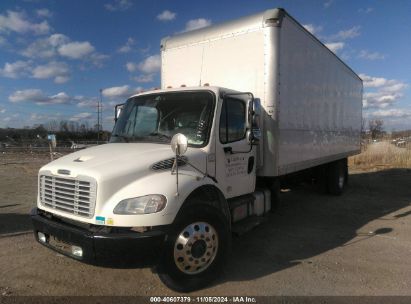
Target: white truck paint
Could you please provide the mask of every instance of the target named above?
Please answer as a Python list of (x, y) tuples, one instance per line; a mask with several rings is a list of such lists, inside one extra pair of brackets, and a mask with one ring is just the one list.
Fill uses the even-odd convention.
[(362, 82), (356, 74), (317, 39), (286, 13), (281, 19), (281, 12), (275, 9), (248, 17), (162, 40), (162, 88), (172, 87), (204, 85), (206, 83), (243, 92), (252, 92), (255, 98), (259, 99), (264, 110), (262, 114), (263, 137), (260, 146), (258, 176), (273, 176), (282, 175), (355, 154), (360, 151), (360, 137), (362, 110)]
[[(360, 151), (360, 139), (362, 96), (362, 82), (354, 72), (282, 9), (275, 9), (219, 25), (163, 39), (161, 46), (162, 69), (161, 76), (162, 88), (130, 97), (117, 120), (110, 143), (75, 152), (45, 165), (39, 172), (39, 191), (37, 207), (31, 215), (37, 240), (48, 247), (80, 260), (92, 262), (108, 256), (122, 259), (144, 253), (159, 255), (158, 266), (160, 277), (165, 284), (175, 290), (186, 291), (200, 288), (209, 282), (221, 268), (231, 235), (239, 227), (253, 227), (274, 205), (278, 199), (279, 187), (291, 174), (323, 180), (329, 193), (341, 194), (347, 179), (347, 157)], [(179, 138), (188, 141), (187, 152), (184, 144), (173, 145), (174, 153), (170, 148), (171, 137), (179, 133), (185, 134)]]

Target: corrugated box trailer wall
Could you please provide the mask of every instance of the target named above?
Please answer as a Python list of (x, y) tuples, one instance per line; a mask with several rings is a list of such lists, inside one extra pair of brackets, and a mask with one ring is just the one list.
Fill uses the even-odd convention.
[(263, 134), (259, 149), (260, 166), (258, 172), (259, 176), (274, 176), (286, 174), (345, 157), (359, 152), (362, 112), (362, 81), (351, 69), (294, 19), (281, 9), (275, 9), (226, 23), (164, 39), (162, 43), (162, 87), (196, 86), (208, 84), (251, 93), (260, 100), (263, 110), (261, 121)]

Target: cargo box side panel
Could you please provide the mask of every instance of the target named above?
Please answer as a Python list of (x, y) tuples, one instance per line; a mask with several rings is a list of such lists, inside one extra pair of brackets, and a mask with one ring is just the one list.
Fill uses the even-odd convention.
[(358, 76), (327, 49), (293, 20), (287, 16), (283, 21), (280, 39), (280, 102), (278, 115), (279, 119), (279, 174), (286, 174), (357, 153), (360, 149), (360, 135), (362, 115), (362, 83)]
[(163, 90), (170, 86), (174, 88), (184, 85), (189, 86), (198, 86), (200, 81), (200, 77), (202, 66), (202, 59), (204, 46), (202, 43), (190, 46), (185, 46), (177, 48), (169, 49), (161, 52), (162, 56), (161, 61), (162, 65), (161, 78), (161, 84)]
[(253, 31), (208, 42), (204, 49), (203, 64), (201, 78), (203, 84), (206, 83), (242, 92), (252, 92), (256, 98), (262, 98), (264, 91), (264, 38), (263, 29)]
[(234, 34), (224, 34), (211, 40), (199, 41), (173, 48), (166, 48), (162, 53), (162, 87), (166, 88), (167, 86), (178, 87), (183, 84), (187, 86), (197, 86), (207, 84), (214, 86), (225, 87), (234, 90), (245, 92), (252, 92), (258, 98), (262, 97), (264, 90), (264, 36), (262, 28), (261, 28)]

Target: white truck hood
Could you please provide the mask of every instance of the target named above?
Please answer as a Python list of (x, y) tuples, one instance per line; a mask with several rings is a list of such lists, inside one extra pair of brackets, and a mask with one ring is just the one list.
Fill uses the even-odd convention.
[[(93, 178), (97, 183), (97, 204), (103, 204), (116, 192), (132, 183), (151, 175), (166, 171), (171, 172), (171, 168), (163, 170), (157, 171), (150, 169), (154, 164), (175, 157), (169, 144), (137, 143), (111, 143), (90, 148), (73, 153), (60, 158), (44, 166), (40, 170), (39, 175), (50, 173), (57, 176), (75, 178), (79, 176), (85, 176)], [(200, 149), (196, 148), (189, 148), (185, 156), (190, 160), (190, 162), (202, 170), (206, 171), (206, 153)]]
[(75, 152), (60, 158), (44, 166), (41, 171), (46, 170), (50, 171), (54, 174), (58, 174), (58, 170), (68, 170), (71, 177), (75, 177), (79, 175), (86, 175), (91, 176), (97, 180), (103, 179), (107, 176), (112, 177), (118, 175), (124, 176), (128, 172), (139, 172), (148, 170), (152, 164), (162, 160), (172, 158), (173, 154), (168, 144), (134, 143), (112, 143), (98, 146)]
[[(79, 151), (60, 158), (42, 167), (39, 172), (39, 176), (50, 174), (62, 178), (69, 178), (83, 180), (96, 180), (96, 197), (94, 213), (94, 217), (80, 217), (73, 213), (55, 209), (49, 206), (42, 205), (38, 195), (38, 206), (61, 216), (84, 222), (101, 224), (97, 218), (110, 218), (111, 225), (126, 226), (148, 225), (170, 223), (173, 219), (176, 212), (174, 209), (166, 209), (159, 213), (144, 215), (129, 215), (125, 216), (113, 214), (113, 210), (117, 203), (123, 199), (151, 194), (163, 194), (170, 200), (169, 204), (170, 208), (175, 208), (174, 198), (176, 178), (171, 173), (170, 160), (167, 164), (166, 168), (155, 170), (151, 167), (160, 161), (169, 160), (175, 157), (169, 144), (139, 143), (111, 143)], [(189, 161), (201, 170), (206, 171), (207, 161), (206, 152), (198, 148), (189, 148), (185, 155)], [(198, 173), (192, 173), (184, 179), (197, 181), (196, 177)], [(181, 171), (187, 171), (188, 166), (184, 166), (185, 170), (181, 167)]]

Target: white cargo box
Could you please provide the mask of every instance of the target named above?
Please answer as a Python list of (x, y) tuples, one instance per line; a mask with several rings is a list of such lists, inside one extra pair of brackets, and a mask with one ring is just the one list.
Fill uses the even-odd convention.
[(250, 92), (260, 101), (263, 111), (261, 119), (262, 138), (259, 148), (259, 163), (258, 176), (273, 176), (282, 175), (359, 153), (362, 110), (362, 81), (352, 70), (310, 33), (282, 9), (273, 9), (252, 16), (163, 39), (161, 48), (162, 65), (161, 80), (162, 88), (186, 86), (200, 86), (207, 84), (245, 92)]

